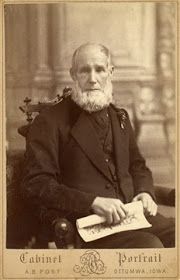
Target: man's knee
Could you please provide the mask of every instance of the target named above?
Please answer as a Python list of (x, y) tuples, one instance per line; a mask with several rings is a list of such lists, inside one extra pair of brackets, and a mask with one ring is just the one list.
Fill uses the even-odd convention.
[(162, 248), (164, 247), (161, 241), (158, 237), (151, 233), (143, 232), (136, 232), (136, 233), (133, 237), (134, 248)]
[(143, 231), (154, 234), (154, 235), (159, 237), (159, 238), (162, 242), (165, 248), (168, 248), (175, 247), (175, 219), (173, 218), (167, 218), (159, 214), (156, 215), (158, 216), (153, 217), (149, 217), (148, 220), (152, 225), (152, 227), (151, 228), (143, 229)]
[(130, 231), (128, 232), (124, 232), (106, 237), (89, 243), (82, 242), (81, 248), (97, 248), (112, 249), (119, 248), (123, 249), (138, 248), (162, 248), (164, 247), (162, 243), (158, 237), (151, 233), (139, 231)]

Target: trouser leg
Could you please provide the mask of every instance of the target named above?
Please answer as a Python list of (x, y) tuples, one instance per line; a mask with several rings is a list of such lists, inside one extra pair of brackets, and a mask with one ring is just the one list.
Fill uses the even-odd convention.
[(143, 229), (140, 231), (147, 232), (148, 232), (155, 235), (156, 236), (160, 239), (164, 246), (164, 247), (168, 248), (175, 247), (175, 222), (174, 218), (167, 218), (158, 213), (154, 218), (153, 216), (147, 217), (147, 219), (152, 225), (152, 227), (151, 228)]
[(151, 216), (147, 217), (148, 221), (152, 224), (153, 227), (134, 231), (128, 231), (115, 234), (99, 239), (95, 241), (86, 243), (83, 241), (81, 241), (81, 248), (111, 248), (109, 249), (117, 248), (161, 248), (165, 247), (168, 248), (175, 247), (175, 222), (173, 218), (166, 218), (158, 213), (155, 217)]
[(151, 233), (138, 231), (134, 230), (136, 231), (128, 231), (115, 234), (106, 237), (90, 242), (86, 243), (82, 241), (81, 246), (81, 248), (101, 248), (108, 249), (123, 248), (121, 249), (130, 248), (163, 248), (163, 245), (159, 238), (152, 234)]

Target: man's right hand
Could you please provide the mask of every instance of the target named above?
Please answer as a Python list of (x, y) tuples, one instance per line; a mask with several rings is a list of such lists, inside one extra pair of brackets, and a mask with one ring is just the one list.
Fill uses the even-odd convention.
[(105, 217), (108, 224), (116, 224), (125, 219), (130, 213), (126, 210), (125, 205), (120, 201), (122, 200), (112, 198), (96, 197), (93, 202), (91, 207), (94, 213), (98, 215), (103, 216)]

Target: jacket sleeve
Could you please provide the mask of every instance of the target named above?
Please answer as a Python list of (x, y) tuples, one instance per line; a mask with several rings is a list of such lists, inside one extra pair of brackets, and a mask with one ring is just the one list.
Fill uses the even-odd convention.
[(132, 127), (127, 113), (126, 112), (127, 118), (127, 123), (129, 131), (129, 171), (132, 177), (134, 188), (134, 195), (136, 195), (142, 192), (146, 192), (150, 194), (154, 200), (156, 200), (154, 190), (152, 174), (148, 167), (146, 165), (145, 160), (141, 154), (137, 145), (133, 129)]
[(26, 200), (31, 202), (39, 213), (38, 215), (44, 215), (48, 209), (53, 216), (49, 218), (52, 220), (58, 216), (66, 216), (72, 215), (76, 217), (89, 214), (90, 208), (95, 196), (92, 194), (87, 193), (70, 188), (66, 185), (64, 185), (61, 179), (61, 172), (59, 163), (59, 159), (61, 152), (61, 134), (58, 125), (57, 120), (46, 116), (46, 115), (42, 113), (38, 116), (37, 116), (31, 126), (26, 139), (26, 145), (25, 161), (21, 188), (22, 194)]

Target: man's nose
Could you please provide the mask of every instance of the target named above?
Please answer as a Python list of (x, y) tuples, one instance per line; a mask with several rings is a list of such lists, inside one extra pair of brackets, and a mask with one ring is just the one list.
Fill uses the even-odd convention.
[(97, 79), (96, 78), (96, 74), (94, 70), (92, 70), (89, 74), (89, 82), (92, 83), (96, 83)]

